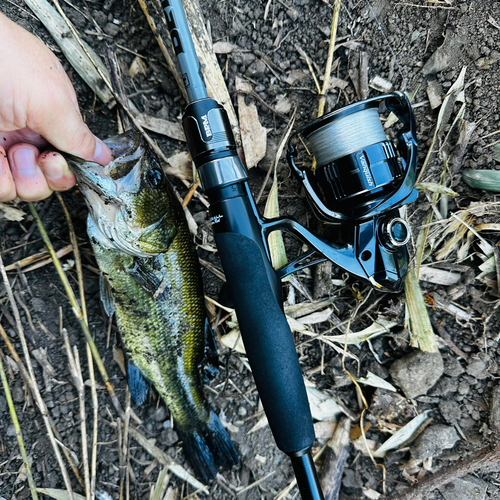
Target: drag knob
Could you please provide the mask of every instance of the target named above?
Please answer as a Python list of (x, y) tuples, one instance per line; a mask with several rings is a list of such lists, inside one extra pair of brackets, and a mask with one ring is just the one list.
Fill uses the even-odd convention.
[(382, 228), (382, 243), (387, 247), (392, 249), (406, 245), (410, 239), (411, 233), (409, 225), (404, 219), (397, 217), (384, 221)]

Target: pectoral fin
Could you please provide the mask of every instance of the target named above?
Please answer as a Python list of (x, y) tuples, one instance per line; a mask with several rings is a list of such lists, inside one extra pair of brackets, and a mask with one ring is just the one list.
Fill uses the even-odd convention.
[(102, 303), (105, 311), (108, 317), (110, 318), (114, 315), (116, 308), (115, 300), (113, 294), (110, 282), (106, 275), (104, 273), (100, 273), (100, 294)]
[(128, 358), (127, 362), (127, 366), (128, 384), (131, 395), (135, 403), (140, 407), (146, 401), (150, 390), (150, 383), (146, 379), (138, 368)]
[(132, 268), (127, 269), (127, 272), (132, 279), (140, 286), (150, 294), (154, 296), (161, 284), (161, 280), (157, 276), (154, 271), (147, 267), (141, 259), (134, 259), (134, 264)]

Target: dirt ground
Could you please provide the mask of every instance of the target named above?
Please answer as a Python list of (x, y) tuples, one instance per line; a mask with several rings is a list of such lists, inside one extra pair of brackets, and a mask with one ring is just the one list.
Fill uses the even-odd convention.
[[(379, 76), (394, 89), (414, 93), (413, 106), (417, 121), (420, 167), (431, 145), (440, 109), (431, 99), (443, 99), (465, 66), (464, 94), (449, 111), (421, 180), (451, 187), (457, 195), (438, 200), (426, 189), (407, 210), (413, 232), (412, 251), (426, 214), (432, 211), (441, 222), (429, 233), (425, 264), (432, 270), (420, 284), (438, 341), (440, 371), (424, 391), (410, 397), (395, 374), (396, 362), (409, 365), (409, 331), (405, 321), (405, 296), (371, 292), (368, 284), (343, 279), (343, 271), (333, 265), (332, 284), (321, 298), (333, 298), (334, 315), (346, 321), (361, 302), (350, 330), (361, 331), (382, 315), (395, 323), (390, 332), (365, 343), (350, 345), (346, 368), (356, 377), (366, 377), (368, 370), (396, 386), (398, 393), (362, 386), (369, 408), (364, 417), (366, 436), (376, 447), (418, 414), (428, 411), (433, 425), (457, 436), (433, 451), (418, 441), (411, 441), (377, 461), (386, 465), (386, 494), (398, 499), (404, 490), (463, 460), (471, 462), (474, 453), (495, 444), (500, 404), (495, 404), (494, 392), (500, 372), (498, 268), (480, 277), (486, 243), (497, 256), (499, 211), (495, 194), (471, 188), (462, 181), (462, 168), (500, 169), (500, 154), (494, 143), (499, 139), (500, 41), (500, 3), (487, 0), (405, 0), (342, 0), (332, 75), (339, 79), (327, 95), (327, 111), (360, 100), (356, 71), (362, 58), (368, 57), (368, 82)], [(333, 0), (205, 1), (201, 5), (213, 42), (231, 42), (232, 52), (217, 57), (236, 107), (235, 78), (241, 77), (251, 84), (256, 97), (245, 99), (256, 104), (260, 121), (268, 130), (267, 155), (250, 173), (251, 188), (257, 194), (274, 160), (276, 149), (295, 108), (297, 129), (316, 117), (319, 95), (302, 51), (309, 56), (314, 73), (322, 80), (328, 52)], [(241, 458), (241, 465), (222, 474), (210, 488), (209, 499), (271, 500), (294, 479), (288, 458), (276, 449), (269, 427), (253, 428), (261, 419), (254, 382), (240, 355), (220, 345), (221, 372), (205, 391), (212, 407), (226, 421)], [(102, 56), (106, 42), (114, 43), (123, 72), (126, 93), (142, 113), (174, 121), (179, 120), (185, 105), (138, 4), (127, 0), (75, 0), (61, 4), (83, 38)], [(52, 264), (20, 275), (15, 270), (8, 273), (18, 298), (30, 351), (45, 349), (55, 374), (44, 384), (40, 365), (32, 359), (43, 397), (64, 445), (81, 458), (79, 399), (70, 379), (60, 328), (67, 328), (70, 343), (79, 349), (85, 379), (88, 375), (84, 340)], [(90, 328), (121, 403), (125, 405), (126, 381), (119, 364), (120, 345), (116, 328), (108, 322), (100, 302), (96, 265), (85, 232), (86, 206), (77, 189), (63, 194), (74, 222), (84, 260), (85, 286)], [(355, 434), (363, 406), (352, 381), (342, 370), (340, 354), (330, 344), (296, 333), (296, 342), (304, 375), (319, 389), (339, 402), (351, 419)], [(65, 488), (39, 412), (20, 376), (7, 361), (9, 381), (36, 484), (46, 488)], [(59, 55), (75, 86), (83, 116), (94, 133), (103, 138), (118, 133), (117, 111), (103, 106), (67, 62), (43, 27), (21, 0), (0, 0), (1, 11), (43, 40)], [(115, 410), (97, 374), (99, 409), (97, 489), (99, 499), (119, 499), (120, 477)], [(3, 389), (0, 393), (0, 500), (23, 500), (30, 495)], [(372, 498), (383, 491), (383, 469), (374, 466), (359, 441), (350, 448), (342, 481), (341, 496)], [(493, 465), (418, 498), (472, 500), (500, 498), (500, 468)], [(132, 409), (142, 421), (140, 430), (186, 469), (190, 468), (164, 405), (154, 401), (147, 407)], [(20, 222), (0, 221), (0, 252), (6, 266), (44, 249), (30, 215)], [(162, 466), (135, 441), (130, 442), (130, 499), (148, 500)], [(280, 213), (308, 225), (312, 215), (283, 157), (278, 166)], [(69, 233), (60, 204), (54, 197), (36, 204), (56, 249), (69, 245)], [(220, 268), (217, 255), (205, 249), (214, 244), (205, 206), (194, 197), (188, 206), (198, 226), (197, 244), (200, 258)], [(4, 288), (0, 287), (0, 320), (19, 353), (21, 348)], [(445, 234), (434, 229), (447, 227), (472, 206), (466, 221), (475, 231)], [(217, 300), (222, 281), (203, 267), (206, 295)], [(185, 150), (185, 143), (152, 134), (167, 156)], [(169, 483), (180, 499), (194, 493), (194, 488), (172, 475)], [(313, 296), (313, 274), (302, 271), (297, 278), (306, 295)], [(284, 296), (299, 303), (310, 299), (287, 283)], [(445, 270), (458, 277), (455, 283), (440, 284), (433, 269)], [(144, 61), (144, 72), (132, 77), (127, 72), (138, 53)], [(317, 334), (332, 329), (333, 317), (308, 327)], [(458, 134), (464, 122), (476, 125), (465, 144)], [(436, 368), (424, 363), (415, 376), (422, 380)], [(76, 273), (67, 254), (68, 276), (76, 291)], [(285, 239), (290, 257), (301, 250), (292, 241)], [(364, 97), (382, 95), (375, 81)], [(92, 421), (91, 397), (87, 389), (87, 423)], [(219, 336), (230, 330), (224, 319), (216, 328)], [(183, 196), (188, 191), (178, 179), (171, 180)], [(445, 257), (438, 254), (451, 240), (451, 250)], [(317, 452), (328, 439), (323, 435), (315, 444)], [(261, 209), (271, 186), (269, 181), (262, 196)], [(458, 163), (449, 163), (464, 144)], [(74, 492), (84, 492), (73, 475)], [(240, 493), (240, 489), (262, 479), (256, 486)], [(285, 498), (299, 498), (296, 487)], [(416, 459), (416, 444), (425, 451)], [(28, 213), (23, 202), (14, 205)], [(5, 361), (8, 352), (0, 343)]]

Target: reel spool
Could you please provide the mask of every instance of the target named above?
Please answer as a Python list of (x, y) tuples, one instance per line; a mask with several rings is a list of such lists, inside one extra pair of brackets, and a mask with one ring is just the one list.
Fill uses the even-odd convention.
[[(352, 254), (367, 275), (361, 276), (376, 286), (391, 291), (399, 291), (408, 267), (408, 254), (406, 246), (410, 238), (410, 229), (406, 221), (400, 217), (398, 208), (414, 200), (418, 196), (414, 186), (416, 176), (417, 146), (415, 135), (416, 126), (411, 106), (405, 94), (396, 92), (390, 95), (369, 99), (346, 107), (328, 114), (307, 125), (290, 139), (287, 154), (288, 162), (305, 189), (309, 203), (318, 218), (326, 224), (343, 224), (349, 226), (351, 237), (339, 248), (332, 241), (332, 251), (322, 252), (324, 256), (345, 269), (346, 254)], [(381, 105), (396, 114), (403, 126), (399, 132), (397, 148), (386, 137), (379, 115)], [(317, 166), (315, 172), (308, 168), (299, 168), (296, 163), (297, 152), (292, 142), (297, 135), (303, 136), (307, 146), (316, 159)]]

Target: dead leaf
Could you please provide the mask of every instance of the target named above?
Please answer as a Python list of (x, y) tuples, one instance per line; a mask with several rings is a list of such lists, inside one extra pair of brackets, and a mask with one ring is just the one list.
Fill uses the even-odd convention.
[(136, 118), (140, 125), (146, 129), (166, 136), (171, 138), (177, 140), (185, 142), (186, 140), (184, 132), (180, 123), (166, 120), (158, 118), (142, 113), (136, 117)]
[(498, 29), (500, 29), (500, 23), (499, 23), (490, 15), (489, 14), (488, 22), (493, 26)]
[(284, 114), (288, 114), (291, 110), (293, 105), (291, 100), (287, 98), (283, 97), (277, 99), (277, 103), (274, 109), (275, 109), (276, 112)]
[(144, 75), (145, 77), (147, 74), (147, 68), (145, 63), (143, 59), (137, 56), (136, 56), (131, 65), (129, 69), (129, 75), (133, 78), (135, 78), (139, 73)]
[(14, 221), (18, 222), (23, 220), (26, 214), (22, 211), (9, 205), (0, 202), (0, 220)]
[(172, 175), (180, 179), (185, 180), (192, 181), (193, 177), (193, 173), (192, 160), (190, 154), (184, 151), (173, 155), (168, 158), (168, 165), (164, 169), (167, 174)]
[(117, 347), (113, 347), (113, 358), (119, 366), (124, 376), (126, 374), (125, 357), (122, 349)]
[[(259, 161), (263, 159), (266, 153), (267, 139), (267, 129), (261, 125), (258, 115), (257, 108), (254, 101), (247, 105), (245, 101), (245, 95), (238, 94), (238, 115), (242, 139), (242, 143), (246, 161), (246, 166), (249, 169), (257, 165)], [(248, 88), (248, 83), (237, 77), (236, 82), (236, 90), (240, 92), (247, 92)]]
[[(44, 495), (48, 496), (56, 500), (69, 500), (70, 498), (68, 491), (64, 490), (48, 488), (37, 488), (37, 492)], [(86, 500), (83, 496), (73, 492), (73, 496), (75, 500)]]

